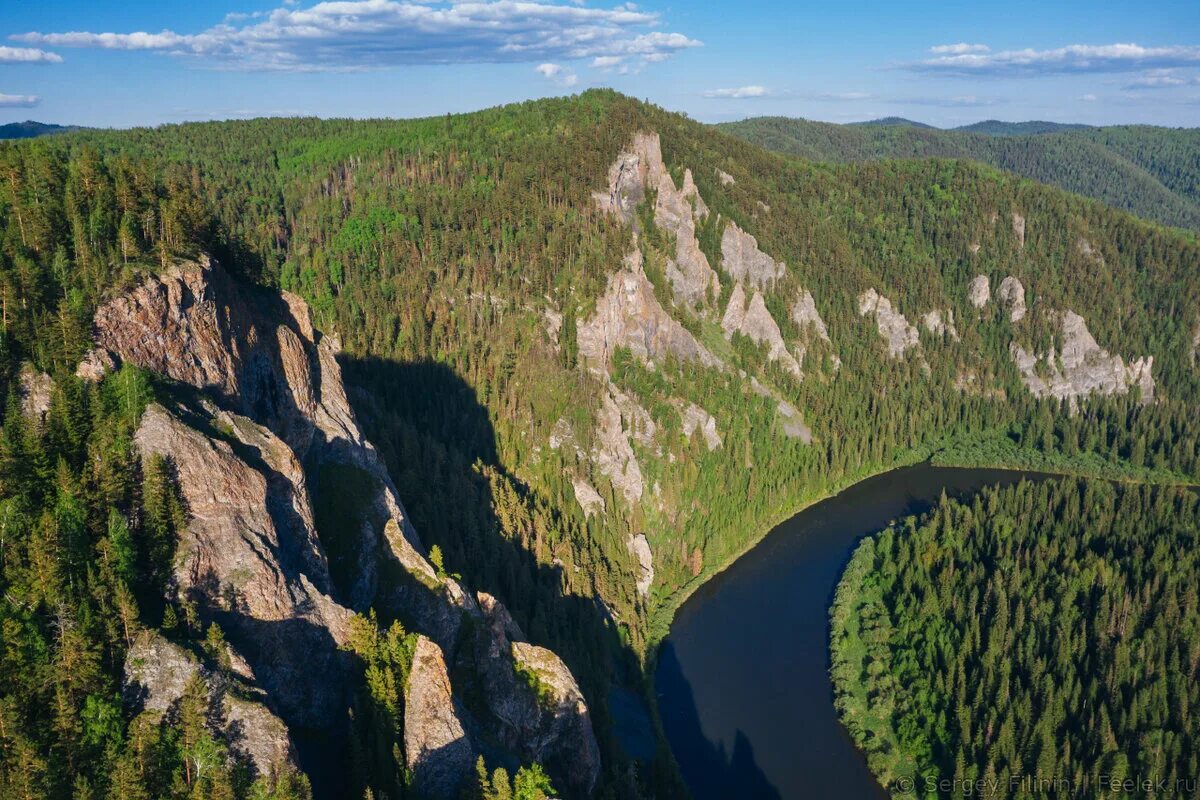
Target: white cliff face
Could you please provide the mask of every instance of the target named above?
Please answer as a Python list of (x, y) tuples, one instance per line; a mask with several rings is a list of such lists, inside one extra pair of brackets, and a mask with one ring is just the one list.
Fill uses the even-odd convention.
[(695, 230), (695, 222), (707, 216), (708, 210), (698, 192), (690, 171), (685, 171), (682, 188), (677, 189), (662, 160), (660, 140), (656, 133), (640, 133), (635, 135), (628, 150), (620, 154), (609, 170), (609, 187), (607, 191), (594, 193), (593, 198), (601, 209), (618, 216), (627, 224), (634, 224), (636, 217), (636, 208), (651, 188), (656, 192), (655, 209), (655, 225), (673, 235), (676, 240), (676, 255), (666, 265), (665, 273), (677, 303), (698, 309), (720, 293), (719, 280), (699, 246)]
[(735, 180), (732, 176), (718, 168), (716, 171), (719, 179), (724, 186), (735, 185)]
[(974, 277), (968, 287), (968, 299), (971, 305), (977, 309), (981, 309), (987, 305), (990, 299), (990, 282), (987, 276), (981, 274)]
[(1027, 312), (1025, 287), (1018, 279), (1010, 275), (1002, 280), (998, 289), (998, 299), (1001, 305), (1007, 309), (1010, 321), (1014, 323), (1018, 322), (1024, 318)]
[(827, 327), (815, 305), (814, 298), (809, 291), (802, 289), (791, 309), (791, 318), (802, 332), (809, 329), (815, 332), (820, 339), (826, 342), (830, 341)]
[(636, 585), (638, 594), (644, 598), (648, 596), (654, 577), (653, 558), (647, 537), (643, 534), (638, 534), (629, 538), (626, 546), (638, 561), (639, 569)]
[(1026, 239), (1026, 218), (1021, 214), (1013, 211), (1012, 218), (1013, 231), (1021, 247), (1024, 247)]
[(596, 442), (591, 454), (593, 462), (632, 507), (642, 498), (645, 487), (642, 472), (633, 447), (634, 441), (645, 447), (651, 447), (657, 429), (649, 413), (632, 398), (610, 383), (597, 416)]
[(718, 430), (715, 418), (703, 409), (693, 403), (685, 403), (678, 400), (676, 404), (680, 412), (684, 437), (689, 439), (699, 429), (709, 451), (717, 450), (722, 444), (722, 439)]
[(944, 310), (934, 309), (922, 315), (921, 321), (926, 330), (937, 337), (947, 337), (958, 342), (959, 337), (955, 327), (953, 310)]
[(737, 282), (761, 289), (768, 289), (785, 274), (786, 268), (783, 262), (776, 261), (759, 249), (756, 238), (743, 230), (733, 221), (728, 221), (725, 226), (722, 238), (722, 269)]
[(1134, 387), (1139, 388), (1141, 401), (1146, 404), (1153, 400), (1155, 385), (1152, 373), (1153, 357), (1142, 357), (1126, 363), (1120, 356), (1112, 355), (1098, 345), (1081, 316), (1068, 310), (1060, 316), (1059, 351), (1052, 349), (1040, 357), (1013, 343), (1010, 347), (1010, 354), (1022, 377), (1022, 381), (1031, 394), (1039, 398), (1049, 397), (1068, 401), (1072, 409), (1076, 406), (1078, 399), (1093, 394), (1103, 395), (1126, 394)]
[(721, 324), (728, 340), (736, 332), (747, 336), (754, 342), (768, 345), (768, 359), (777, 362), (799, 379), (803, 377), (799, 363), (787, 348), (778, 325), (767, 309), (762, 294), (756, 290), (748, 303), (742, 286), (739, 282), (732, 292)]
[(612, 355), (618, 347), (628, 348), (634, 356), (646, 363), (672, 356), (682, 361), (697, 362), (703, 366), (718, 367), (721, 362), (685, 328), (670, 316), (659, 302), (650, 283), (643, 270), (640, 251), (635, 249), (627, 257), (623, 268), (609, 277), (605, 294), (597, 300), (594, 315), (578, 326), (577, 339), (579, 353), (584, 362), (597, 374), (607, 374)]
[(858, 308), (860, 316), (874, 315), (878, 332), (887, 343), (889, 355), (893, 358), (900, 358), (910, 349), (917, 346), (919, 342), (919, 334), (915, 326), (911, 325), (904, 316), (893, 308), (891, 301), (879, 294), (875, 289), (871, 288), (861, 294), (858, 298)]

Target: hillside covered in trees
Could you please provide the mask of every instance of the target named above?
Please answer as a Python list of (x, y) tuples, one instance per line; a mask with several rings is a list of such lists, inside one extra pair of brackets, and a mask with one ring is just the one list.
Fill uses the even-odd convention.
[(1200, 700), (1200, 603), (1197, 592), (1200, 509), (1195, 491), (1064, 480), (987, 490), (968, 504), (945, 499), (923, 518), (911, 518), (861, 542), (846, 570), (832, 607), (832, 670), (840, 715), (882, 783), (900, 796), (960, 797), (978, 785), (984, 797), (1080, 796), (1186, 796), (1194, 793), (1200, 754), (1200, 725), (1191, 711)]
[(723, 130), (769, 149), (818, 161), (851, 162), (901, 158), (968, 158), (1032, 179), (1060, 187), (1166, 225), (1200, 231), (1200, 129), (1175, 129), (1147, 126), (1077, 127), (1032, 123), (983, 123), (947, 131), (901, 121), (887, 125), (840, 125), (779, 117), (760, 117), (720, 125)]
[[(1200, 250), (1192, 239), (1099, 204), (970, 162), (937, 160), (818, 165), (768, 152), (719, 131), (607, 91), (575, 96), (411, 122), (279, 119), (74, 133), (0, 146), (0, 311), (7, 405), (0, 476), (3, 529), (0, 787), (11, 795), (132, 797), (130, 784), (226, 797), (268, 790), (287, 797), (297, 777), (208, 772), (197, 790), (187, 764), (198, 746), (214, 764), (231, 764), (205, 729), (132, 720), (117, 694), (130, 636), (122, 621), (170, 632), (219, 665), (219, 632), (162, 602), (174, 536), (188, 521), (156, 464), (140, 463), (129, 442), (146, 401), (178, 387), (125, 366), (93, 386), (75, 374), (92, 343), (96, 307), (185, 258), (212, 257), (242, 282), (294, 293), (308, 302), (316, 328), (339, 337), (349, 399), (439, 571), (501, 599), (530, 641), (559, 653), (578, 680), (592, 714), (603, 765), (599, 797), (669, 796), (680, 790), (667, 751), (635, 764), (614, 733), (607, 697), (617, 686), (645, 694), (645, 667), (680, 601), (785, 515), (861, 477), (946, 450), (965, 463), (1052, 462), (1060, 467), (1177, 482), (1200, 476), (1197, 429)], [(393, 691), (408, 669), (405, 631), (384, 629), (360, 653), (378, 680), (363, 688), (385, 730), (402, 715)], [(338, 555), (327, 521), (357, 495), (334, 475), (315, 491), (313, 506), (323, 549)], [(45, 417), (28, 414), (34, 387), (50, 393)], [(505, 775), (479, 782), (500, 797), (509, 789)], [(392, 770), (386, 735), (371, 750)], [(407, 790), (403, 772), (392, 771), (392, 795)]]

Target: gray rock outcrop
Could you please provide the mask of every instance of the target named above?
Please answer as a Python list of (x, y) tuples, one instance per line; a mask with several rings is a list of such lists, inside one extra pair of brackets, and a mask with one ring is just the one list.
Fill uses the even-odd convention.
[(646, 535), (640, 533), (629, 537), (626, 543), (629, 552), (634, 555), (638, 563), (638, 575), (636, 581), (636, 588), (639, 595), (644, 598), (649, 596), (650, 589), (653, 583), (654, 576), (653, 557)]
[(1194, 334), (1190, 356), (1191, 362), (1193, 366), (1200, 364), (1200, 325), (1199, 323)]
[(684, 437), (690, 439), (697, 430), (701, 432), (708, 450), (713, 451), (721, 447), (722, 439), (718, 430), (715, 418), (706, 411), (693, 403), (677, 401), (676, 405), (680, 412)]
[(1010, 321), (1014, 323), (1018, 322), (1024, 318), (1027, 312), (1025, 287), (1018, 279), (1011, 275), (1004, 278), (999, 285), (997, 294), (999, 303), (1008, 311)]
[(1025, 386), (1037, 398), (1049, 397), (1067, 401), (1072, 409), (1076, 407), (1078, 399), (1093, 394), (1103, 395), (1126, 394), (1135, 386), (1139, 389), (1141, 402), (1149, 404), (1154, 398), (1153, 356), (1143, 357), (1126, 363), (1120, 356), (1113, 355), (1099, 346), (1080, 315), (1069, 311), (1060, 315), (1059, 350), (1052, 348), (1040, 357), (1013, 342), (1010, 346), (1010, 353)]
[(802, 332), (810, 329), (815, 332), (820, 339), (828, 343), (830, 339), (827, 327), (816, 307), (814, 298), (809, 291), (801, 289), (797, 298), (791, 309), (791, 318)]
[(874, 315), (878, 332), (887, 344), (889, 355), (893, 358), (901, 358), (907, 350), (917, 346), (919, 342), (919, 334), (915, 326), (911, 325), (904, 315), (894, 309), (890, 300), (880, 295), (875, 289), (870, 288), (858, 296), (858, 309), (860, 316)]
[(761, 289), (769, 288), (786, 273), (786, 268), (784, 264), (773, 259), (759, 249), (756, 237), (742, 230), (734, 221), (728, 221), (725, 226), (721, 244), (722, 259), (721, 264), (723, 270), (737, 282)]
[(731, 175), (718, 168), (717, 167), (716, 173), (721, 183), (725, 186), (734, 185), (736, 181)]
[(492, 731), (498, 740), (521, 755), (524, 760), (535, 760), (545, 765), (558, 786), (585, 795), (591, 792), (599, 773), (600, 763), (599, 749), (592, 731), (588, 707), (571, 673), (552, 651), (524, 642), (524, 635), (503, 606), (488, 594), (480, 592), (477, 596), (483, 622), (477, 628), (476, 651), (487, 655), (480, 660), (485, 666), (481, 673), (484, 700), (488, 706)]
[(1024, 247), (1026, 239), (1026, 218), (1021, 214), (1013, 211), (1012, 218), (1013, 231), (1021, 247)]
[[(202, 618), (219, 622), (236, 657), (273, 714), (288, 724), (322, 731), (341, 724), (349, 698), (351, 657), (339, 647), (347, 641), (351, 609), (373, 605), (389, 610), (445, 653), (456, 645), (465, 616), (483, 618), (472, 596), (454, 579), (437, 573), (426, 557), (378, 454), (362, 435), (348, 401), (337, 360), (338, 339), (315, 332), (302, 300), (239, 284), (216, 265), (205, 261), (177, 266), (101, 307), (95, 316), (95, 349), (88, 360), (102, 372), (128, 361), (192, 387), (146, 409), (134, 441), (143, 458), (156, 454), (168, 459), (190, 517), (178, 543), (172, 590), (195, 602)], [(347, 530), (359, 532), (345, 586), (336, 585), (315, 523), (310, 491), (319, 491), (323, 466), (352, 467), (367, 492)], [(547, 762), (565, 749), (596, 748), (585, 703), (560, 708), (560, 717), (534, 720), (532, 740), (519, 742), (523, 759)], [(430, 719), (448, 720), (457, 707), (432, 708), (450, 695), (432, 690), (421, 702)], [(506, 651), (497, 663), (473, 659), (464, 667), (475, 673), (514, 670), (513, 654)], [(469, 776), (474, 765), (457, 757), (437, 763), (465, 766)], [(559, 772), (579, 779), (578, 770)]]
[(790, 438), (796, 438), (805, 444), (811, 444), (813, 439), (811, 430), (807, 425), (799, 411), (791, 404), (782, 400), (778, 401), (777, 411), (781, 418), (784, 434)]
[(982, 274), (974, 277), (968, 287), (968, 299), (971, 305), (977, 309), (981, 309), (987, 305), (990, 299), (990, 282), (988, 277)]
[(606, 293), (597, 300), (594, 314), (578, 326), (577, 339), (579, 353), (584, 363), (599, 374), (607, 374), (612, 355), (618, 347), (628, 348), (634, 356), (646, 363), (672, 356), (682, 361), (693, 361), (705, 366), (718, 367), (721, 362), (685, 328), (668, 314), (659, 302), (642, 268), (640, 251), (635, 248), (626, 258), (624, 268), (609, 276)]
[(198, 674), (204, 679), (209, 696), (210, 720), (216, 723), (236, 753), (245, 755), (259, 775), (269, 775), (272, 769), (295, 761), (294, 746), (285, 724), (266, 707), (261, 690), (254, 686), (252, 673), (249, 682), (241, 680), (241, 676), (223, 676), (205, 668), (197, 656), (153, 631), (139, 631), (128, 651), (124, 668), (123, 693), (126, 703), (136, 711), (155, 711), (166, 714), (176, 708), (192, 678)]
[(637, 133), (633, 138), (627, 151), (619, 154), (609, 172), (609, 186), (607, 192), (595, 192), (593, 196), (601, 210), (618, 215), (627, 225), (636, 223), (636, 208), (651, 188), (655, 191), (655, 225), (675, 237), (675, 253), (666, 266), (665, 273), (676, 301), (690, 308), (698, 308), (720, 293), (719, 280), (699, 246), (695, 228), (696, 221), (707, 216), (708, 210), (698, 192), (690, 170), (685, 170), (682, 188), (678, 189), (662, 160), (660, 139), (655, 133)]
[(605, 513), (605, 502), (603, 498), (593, 486), (585, 480), (579, 477), (573, 477), (572, 482), (575, 497), (586, 517)]
[(948, 337), (957, 342), (959, 338), (955, 325), (953, 310), (946, 310), (934, 309), (922, 315), (921, 321), (926, 330), (937, 337)]
[(417, 641), (404, 697), (404, 723), (403, 738), (407, 764), (412, 773), (413, 785), (421, 797), (447, 799), (456, 797), (464, 781), (472, 772), (475, 759), (475, 750), (466, 732), (453, 695), (445, 661), (441, 648), (427, 637), (420, 636)]
[(26, 418), (38, 423), (44, 422), (50, 408), (53, 382), (49, 374), (38, 372), (30, 363), (23, 363), (19, 371), (17, 388), (22, 412)]
[(802, 378), (802, 372), (798, 361), (788, 350), (778, 325), (767, 308), (762, 293), (756, 290), (748, 303), (742, 284), (738, 283), (734, 288), (729, 299), (721, 324), (728, 340), (735, 333), (741, 333), (756, 343), (767, 345), (769, 360), (778, 362), (787, 370), (798, 378)]
[(635, 441), (645, 447), (652, 445), (656, 427), (648, 412), (632, 398), (619, 390), (616, 386), (609, 384), (597, 416), (596, 442), (591, 453), (592, 459), (601, 473), (608, 477), (615, 490), (624, 496), (630, 507), (640, 500), (644, 491), (643, 475), (633, 447)]

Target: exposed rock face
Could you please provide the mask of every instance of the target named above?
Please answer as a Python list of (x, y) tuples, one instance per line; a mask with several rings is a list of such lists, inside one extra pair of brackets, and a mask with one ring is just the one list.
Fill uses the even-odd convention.
[(605, 294), (597, 300), (595, 312), (590, 319), (579, 325), (577, 335), (579, 354), (593, 371), (606, 375), (613, 352), (619, 347), (626, 347), (642, 361), (649, 362), (673, 356), (683, 361), (694, 361), (706, 366), (719, 367), (720, 361), (685, 328), (668, 314), (659, 302), (642, 268), (640, 251), (635, 249), (626, 259), (625, 268), (610, 276)]
[(1195, 366), (1200, 362), (1200, 325), (1198, 325), (1192, 343), (1192, 349), (1190, 355), (1192, 365)]
[(605, 510), (605, 501), (593, 486), (581, 478), (575, 476), (572, 481), (575, 497), (586, 517), (590, 517), (594, 514), (603, 514)]
[(592, 459), (602, 473), (609, 478), (615, 489), (623, 495), (631, 507), (641, 499), (644, 489), (643, 476), (632, 445), (634, 441), (648, 447), (652, 444), (656, 427), (648, 412), (633, 399), (610, 384), (597, 415), (596, 443), (592, 453)]
[(981, 274), (974, 277), (968, 287), (968, 299), (970, 303), (974, 308), (981, 309), (987, 305), (990, 299), (990, 282), (987, 276)]
[(778, 362), (798, 378), (802, 377), (800, 365), (787, 348), (779, 328), (766, 306), (762, 294), (756, 290), (748, 303), (741, 282), (735, 286), (731, 295), (721, 324), (727, 338), (732, 338), (733, 333), (740, 333), (749, 337), (754, 342), (768, 345), (768, 359)]
[(887, 343), (889, 354), (892, 358), (900, 358), (905, 352), (918, 345), (919, 337), (917, 329), (907, 321), (904, 315), (893, 309), (892, 303), (872, 288), (862, 293), (858, 298), (859, 316), (874, 314), (878, 331)]
[[(179, 542), (174, 575), (180, 593), (195, 600), (219, 621), (232, 642), (248, 661), (284, 717), (309, 727), (321, 728), (336, 716), (344, 701), (340, 691), (347, 663), (336, 647), (346, 640), (349, 611), (331, 599), (328, 567), (313, 526), (311, 508), (300, 464), (291, 450), (268, 430), (243, 417), (211, 408), (192, 413), (155, 404), (148, 406), (134, 440), (140, 452), (169, 458), (191, 519)], [(236, 444), (201, 433), (194, 425), (224, 429)]]
[(942, 311), (937, 308), (926, 313), (922, 317), (922, 323), (925, 329), (936, 336), (945, 337), (947, 336), (953, 340), (957, 341), (959, 337), (955, 328), (953, 310)]
[(101, 381), (106, 374), (114, 368), (115, 364), (110, 354), (105, 350), (98, 348), (92, 348), (84, 357), (78, 366), (75, 373), (77, 377), (93, 383)]
[(1016, 236), (1021, 247), (1025, 246), (1026, 234), (1026, 221), (1024, 216), (1014, 211), (1012, 215), (1012, 220), (1014, 235)]
[(693, 403), (677, 402), (680, 411), (684, 436), (690, 439), (694, 432), (698, 430), (702, 433), (708, 450), (712, 451), (722, 446), (722, 439), (718, 431), (715, 418), (703, 409)]
[(826, 342), (830, 341), (827, 327), (815, 305), (814, 298), (810, 292), (802, 289), (791, 310), (791, 318), (801, 331), (811, 328), (818, 335), (820, 339)]
[(638, 594), (643, 597), (648, 597), (654, 578), (653, 558), (647, 537), (642, 533), (631, 537), (627, 540), (627, 548), (637, 559), (639, 567), (639, 572), (636, 584)]
[[(501, 742), (520, 753), (524, 759), (540, 761), (548, 768), (558, 787), (564, 786), (582, 794), (590, 794), (600, 770), (599, 749), (592, 731), (588, 707), (571, 673), (552, 651), (524, 642), (524, 636), (502, 605), (489, 595), (481, 592), (477, 595), (484, 622), (478, 629), (476, 649), (487, 654), (482, 675), (485, 701), (489, 706), (494, 732)], [(536, 679), (541, 696), (517, 670)]]
[(1084, 318), (1068, 310), (1060, 316), (1060, 350), (1056, 353), (1053, 348), (1040, 358), (1014, 343), (1010, 346), (1010, 353), (1028, 390), (1037, 398), (1049, 397), (1068, 401), (1073, 410), (1078, 399), (1094, 393), (1102, 395), (1125, 394), (1134, 386), (1139, 388), (1141, 401), (1147, 403), (1153, 400), (1155, 386), (1152, 374), (1153, 357), (1141, 357), (1127, 364), (1120, 356), (1112, 355), (1100, 347), (1088, 329)]
[[(95, 362), (106, 370), (124, 360), (157, 371), (198, 390), (166, 405), (150, 405), (134, 438), (142, 457), (157, 454), (169, 459), (189, 514), (189, 525), (181, 535), (175, 564), (174, 589), (196, 601), (202, 617), (220, 622), (234, 654), (271, 709), (288, 724), (322, 730), (342, 724), (347, 702), (349, 656), (338, 649), (347, 637), (351, 606), (375, 605), (396, 613), (409, 629), (425, 635), (440, 655), (456, 644), (464, 616), (482, 618), (474, 598), (454, 579), (439, 576), (427, 560), (376, 451), (362, 436), (348, 402), (337, 361), (337, 339), (314, 332), (304, 302), (238, 284), (212, 264), (181, 265), (102, 307), (97, 314)], [(371, 494), (358, 513), (359, 543), (348, 586), (335, 586), (316, 527), (309, 493), (326, 465), (354, 468)], [(587, 708), (581, 705), (560, 708), (557, 717), (531, 721), (533, 740), (516, 742), (525, 757), (543, 761), (566, 748), (584, 747), (591, 732)], [(432, 661), (425, 661), (432, 688), (417, 702), (432, 727), (413, 741), (433, 741), (458, 713), (446, 692)], [(427, 763), (432, 787), (439, 787), (452, 766), (474, 772), (455, 744)], [(513, 655), (506, 650), (496, 663), (473, 659), (465, 667), (475, 674), (498, 670), (513, 674)], [(377, 586), (378, 564), (391, 558), (387, 585)], [(165, 680), (164, 674), (143, 676), (151, 682)]]
[(682, 189), (677, 189), (662, 160), (660, 140), (657, 134), (640, 133), (635, 135), (627, 151), (620, 154), (609, 170), (609, 191), (594, 193), (593, 197), (601, 209), (618, 215), (628, 224), (636, 223), (636, 207), (645, 197), (648, 189), (655, 189), (655, 225), (674, 235), (676, 240), (676, 256), (667, 264), (665, 272), (677, 302), (692, 308), (702, 305), (720, 292), (719, 280), (700, 248), (695, 232), (695, 222), (708, 215), (708, 210), (698, 192), (690, 171), (685, 171)]
[(422, 798), (453, 798), (458, 796), (459, 787), (474, 767), (475, 752), (458, 713), (441, 647), (422, 635), (417, 641), (404, 700), (404, 744), (407, 763), (413, 774), (413, 783)]
[(756, 238), (743, 230), (735, 223), (730, 221), (726, 223), (721, 242), (722, 254), (721, 268), (739, 283), (745, 283), (761, 289), (769, 288), (787, 271), (783, 262), (777, 262), (759, 249)]
[(735, 184), (735, 180), (732, 176), (718, 168), (716, 172), (720, 181), (721, 181), (722, 185), (727, 186)]
[(376, 552), (386, 520), (397, 520), (404, 536), (387, 549), (407, 570), (433, 575), (421, 554), (421, 546), (376, 450), (362, 436), (347, 400), (336, 357), (340, 349), (337, 337), (317, 335), (312, 326), (307, 307), (298, 296), (251, 291), (205, 260), (198, 264), (183, 264), (99, 308), (95, 318), (95, 341), (111, 361), (126, 361), (215, 395), (220, 405), (250, 419), (272, 432), (307, 466), (341, 464), (362, 470), (375, 487), (371, 504), (362, 510), (355, 585), (340, 588), (355, 608), (366, 608), (375, 593)]
[(1010, 275), (1002, 280), (998, 289), (998, 300), (1008, 311), (1010, 321), (1014, 323), (1024, 318), (1027, 312), (1025, 289), (1022, 283), (1016, 278)]
[(262, 692), (251, 685), (239, 686), (237, 693), (230, 692), (230, 678), (215, 674), (204, 668), (196, 656), (153, 631), (140, 631), (127, 653), (123, 691), (126, 702), (137, 711), (146, 710), (166, 713), (176, 708), (190, 680), (199, 673), (204, 679), (210, 695), (211, 718), (223, 729), (235, 752), (247, 756), (259, 775), (269, 774), (272, 768), (295, 760), (294, 748), (287, 729), (281, 720), (269, 711), (263, 701)]
[(31, 364), (25, 362), (20, 369), (18, 379), (18, 390), (22, 412), (26, 418), (38, 423), (43, 422), (50, 408), (53, 382), (49, 374), (37, 372)]

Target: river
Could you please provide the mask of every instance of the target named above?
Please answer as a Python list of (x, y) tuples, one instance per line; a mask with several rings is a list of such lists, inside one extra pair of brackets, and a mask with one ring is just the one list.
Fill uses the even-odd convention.
[(680, 610), (660, 651), (655, 677), (658, 706), (668, 740), (695, 800), (801, 800), (809, 798), (876, 799), (887, 797), (837, 718), (829, 676), (828, 611), (838, 579), (858, 540), (900, 518), (929, 509), (944, 491), (952, 497), (968, 497), (986, 486), (1049, 477), (1007, 470), (947, 468), (924, 464), (895, 470), (866, 480), (793, 516), (770, 532), (762, 542), (696, 592)]

